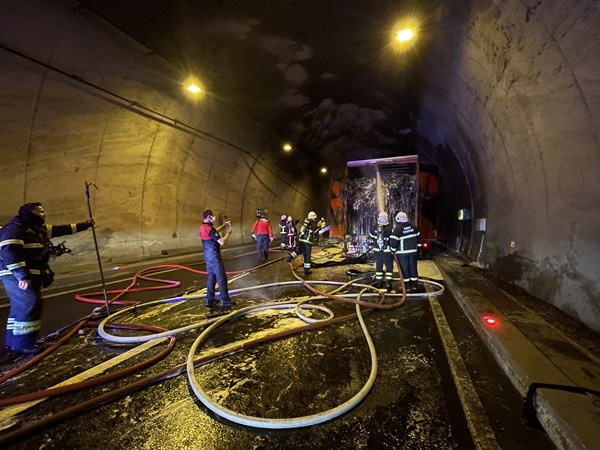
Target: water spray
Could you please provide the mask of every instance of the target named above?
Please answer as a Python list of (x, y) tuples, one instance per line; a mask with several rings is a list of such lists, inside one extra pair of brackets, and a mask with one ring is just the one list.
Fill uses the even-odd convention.
[(376, 184), (377, 198), (378, 210), (379, 212), (384, 211), (385, 211), (384, 206), (384, 197), (382, 184), (381, 177), (379, 169), (379, 167), (377, 167), (376, 172)]

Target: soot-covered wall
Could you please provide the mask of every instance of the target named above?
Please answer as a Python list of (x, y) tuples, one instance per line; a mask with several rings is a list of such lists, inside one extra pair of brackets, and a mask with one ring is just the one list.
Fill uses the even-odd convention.
[[(553, 303), (596, 330), (600, 330), (600, 150), (600, 26), (600, 4), (595, 1), (457, 1), (440, 2), (435, 17), (423, 74), (422, 95), (419, 102), (417, 131), (424, 141), (420, 151), (424, 159), (439, 164), (455, 209), (467, 208), (473, 211), (473, 219), (486, 218), (486, 232), (469, 227), (467, 254), (538, 296)], [(446, 226), (450, 229), (460, 230), (455, 222)], [(457, 221), (455, 213), (446, 220)]]

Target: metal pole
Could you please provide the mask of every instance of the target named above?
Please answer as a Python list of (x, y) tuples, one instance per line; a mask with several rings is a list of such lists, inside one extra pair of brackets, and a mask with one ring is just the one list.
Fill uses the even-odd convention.
[[(94, 223), (92, 223), (92, 230), (95, 247), (100, 274), (101, 278), (106, 310), (107, 314), (110, 314), (106, 288), (101, 261), (98, 245), (95, 229)], [(88, 208), (89, 218), (91, 219), (93, 218), (91, 206), (90, 202), (89, 187), (93, 186), (98, 189), (94, 183), (88, 183), (86, 180), (85, 184), (86, 200)]]

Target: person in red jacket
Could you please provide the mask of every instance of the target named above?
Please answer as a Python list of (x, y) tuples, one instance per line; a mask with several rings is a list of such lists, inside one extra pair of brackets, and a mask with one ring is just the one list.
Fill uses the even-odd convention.
[[(214, 226), (215, 215), (212, 209), (205, 209), (203, 212), (203, 221), (199, 229), (199, 235), (201, 239), (203, 247), (203, 254), (207, 269), (206, 306), (211, 307), (216, 304), (215, 293), (215, 289), (217, 282), (219, 287), (220, 305), (223, 307), (230, 307), (236, 305), (231, 300), (228, 290), (228, 280), (221, 255), (220, 248), (225, 245), (231, 234), (231, 223), (227, 222), (216, 228)], [(226, 233), (222, 238), (219, 233), (226, 227)]]
[(253, 239), (257, 240), (256, 241), (257, 255), (259, 264), (266, 262), (268, 258), (269, 243), (273, 241), (273, 233), (271, 225), (264, 212), (257, 212), (257, 219), (253, 226), (251, 231)]

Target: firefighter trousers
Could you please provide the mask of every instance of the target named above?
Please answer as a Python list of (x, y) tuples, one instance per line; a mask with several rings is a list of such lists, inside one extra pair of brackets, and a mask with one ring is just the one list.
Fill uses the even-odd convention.
[(231, 302), (228, 291), (228, 280), (222, 259), (210, 259), (205, 259), (207, 272), (206, 300), (206, 304), (211, 304), (215, 302), (215, 287), (218, 282), (219, 288), (219, 294), (221, 302)]
[(303, 266), (305, 273), (307, 273), (311, 271), (311, 262), (312, 244), (302, 241), (301, 241), (299, 246), (304, 260)]
[[(393, 255), (391, 252), (379, 251), (374, 252), (375, 266), (376, 273), (375, 274), (375, 280), (377, 283), (381, 283), (384, 281), (388, 283), (392, 283), (393, 273)], [(383, 271), (385, 266), (385, 272)]]
[(259, 263), (267, 262), (268, 258), (268, 254), (269, 248), (270, 238), (268, 234), (258, 234), (256, 240), (257, 238), (256, 244), (257, 254)]
[(415, 249), (415, 252), (409, 253), (397, 254), (398, 258), (401, 268), (405, 283), (409, 289), (416, 289), (418, 284), (418, 280), (417, 263), (418, 255)]
[(41, 286), (41, 280), (32, 280), (28, 289), (24, 290), (20, 289), (18, 285), (19, 281), (13, 275), (7, 275), (1, 277), (3, 283), (10, 302), (10, 307), (8, 316), (5, 340), (6, 345), (10, 348), (17, 351), (33, 346), (36, 342), (40, 332), (42, 311)]

